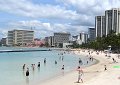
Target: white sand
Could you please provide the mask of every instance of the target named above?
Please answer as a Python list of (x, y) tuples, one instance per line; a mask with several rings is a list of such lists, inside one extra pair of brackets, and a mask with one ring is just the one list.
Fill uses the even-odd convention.
[[(99, 60), (99, 63), (96, 64), (89, 67), (83, 68), (84, 74), (83, 78), (84, 82), (85, 83), (74, 83), (77, 81), (78, 73), (77, 71), (74, 71), (59, 77), (50, 79), (41, 84), (42, 83), (36, 84), (39, 85), (120, 85), (120, 79), (117, 78), (120, 77), (120, 68), (113, 68), (113, 66), (118, 66), (116, 65), (120, 66), (120, 63), (112, 63), (113, 62), (111, 58), (109, 60), (106, 56), (105, 58), (105, 54), (103, 53), (98, 54), (100, 55), (96, 55), (95, 51), (92, 55), (95, 59)], [(75, 53), (79, 55), (88, 55), (88, 52), (81, 52), (81, 50), (79, 54), (77, 51)], [(111, 56), (115, 58), (118, 62), (120, 62), (120, 59), (117, 59), (116, 55), (115, 54), (111, 54)], [(106, 65), (108, 70), (106, 71), (104, 71), (104, 65)]]

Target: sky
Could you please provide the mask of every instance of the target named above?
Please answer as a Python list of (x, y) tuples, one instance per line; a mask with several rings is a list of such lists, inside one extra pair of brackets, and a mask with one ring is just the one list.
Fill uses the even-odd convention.
[(90, 27), (94, 27), (95, 21), (95, 16), (102, 15), (104, 15), (104, 11), (113, 8), (119, 8), (120, 6), (120, 0), (0, 0), (0, 38), (8, 36), (7, 35), (8, 30), (18, 29), (33, 30), (35, 31), (35, 37), (38, 38), (43, 38), (47, 36), (52, 36), (54, 32), (69, 32), (73, 35), (77, 35), (78, 34), (81, 32), (87, 32), (88, 28)]

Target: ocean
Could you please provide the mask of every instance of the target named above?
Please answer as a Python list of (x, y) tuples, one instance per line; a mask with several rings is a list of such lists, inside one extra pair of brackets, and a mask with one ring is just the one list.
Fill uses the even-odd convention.
[[(57, 76), (61, 76), (66, 73), (72, 71), (76, 69), (79, 64), (78, 62), (79, 58), (80, 57), (83, 62), (83, 63), (82, 67), (87, 66), (94, 64), (96, 62), (90, 62), (88, 65), (87, 62), (88, 59), (86, 57), (78, 55), (73, 54), (75, 53), (69, 52), (71, 53), (67, 52), (64, 53), (64, 51), (53, 50), (51, 51), (43, 51), (25, 52), (14, 52), (0, 53), (0, 85), (34, 85), (36, 83), (41, 81), (41, 82), (54, 77)], [(44, 49), (42, 48), (10, 48), (12, 47), (6, 48), (2, 48), (1, 46), (0, 50), (8, 50), (29, 49)], [(29, 68), (30, 75), (27, 78), (25, 75), (27, 68)], [(31, 64), (35, 64), (35, 67), (33, 71), (33, 68), (31, 66)], [(23, 64), (26, 64), (25, 70), (23, 70)], [(37, 67), (38, 63), (39, 61), (40, 63), (40, 68)], [(44, 60), (46, 57), (46, 64), (44, 64)], [(64, 64), (64, 71), (62, 70), (61, 69)], [(57, 61), (57, 64), (55, 64), (55, 61)], [(46, 49), (48, 48), (43, 48)], [(63, 57), (63, 61), (62, 59)]]

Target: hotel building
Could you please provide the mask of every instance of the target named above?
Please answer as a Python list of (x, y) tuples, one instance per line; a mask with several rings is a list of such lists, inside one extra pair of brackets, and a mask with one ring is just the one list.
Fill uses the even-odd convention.
[(78, 35), (74, 36), (72, 36), (72, 41), (75, 42), (80, 45), (84, 43), (87, 43), (88, 41), (88, 34), (84, 32), (82, 32)]
[(84, 32), (81, 32), (79, 36), (80, 36), (79, 38), (81, 41), (81, 45), (83, 43), (87, 43), (88, 41), (88, 34)]
[(54, 43), (56, 47), (60, 47), (59, 46), (64, 44), (62, 43), (69, 43), (70, 37), (70, 33), (54, 33)]
[(55, 46), (54, 43), (54, 36), (50, 36), (48, 40), (48, 43), (50, 47), (54, 47)]
[(30, 30), (11, 30), (13, 31), (8, 31), (7, 41), (7, 45), (14, 46), (26, 46), (28, 44), (32, 43), (34, 40), (34, 31)]
[(114, 8), (110, 10), (106, 10), (105, 13), (106, 27), (106, 35), (111, 33), (113, 30), (116, 34), (120, 33), (120, 9), (118, 8)]
[(105, 16), (96, 16), (95, 19), (95, 27), (96, 33), (96, 37), (103, 37), (101, 36), (106, 35), (105, 22)]
[(49, 47), (55, 47), (54, 38), (54, 36), (48, 36), (50, 37), (45, 37), (45, 42), (48, 46)]
[(0, 41), (3, 46), (6, 45), (6, 41), (7, 43), (6, 38), (2, 38), (1, 41)]
[(89, 34), (89, 40), (91, 41), (95, 40), (95, 28), (91, 27), (90, 27), (88, 32)]

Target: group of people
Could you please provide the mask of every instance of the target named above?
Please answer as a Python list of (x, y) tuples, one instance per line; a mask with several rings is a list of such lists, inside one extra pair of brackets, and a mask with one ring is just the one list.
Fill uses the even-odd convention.
[[(81, 59), (80, 57), (78, 61), (79, 65), (77, 69), (78, 73), (78, 79), (76, 83), (80, 83), (80, 80), (82, 84), (83, 82), (83, 78), (82, 78), (84, 73), (83, 72), (82, 67), (81, 69), (80, 65), (83, 65), (83, 61)], [(87, 64), (88, 64), (90, 60), (90, 62), (92, 61), (93, 63), (94, 58), (90, 55), (94, 52), (91, 52), (91, 54), (89, 50), (89, 56), (88, 55), (86, 56), (90, 58), (88, 58), (89, 60), (87, 60)], [(84, 50), (83, 52), (85, 52)], [(79, 52), (80, 54), (80, 51)]]
[[(80, 57), (78, 61), (79, 65), (77, 68), (78, 74), (78, 78), (77, 83), (80, 83), (80, 80), (83, 84), (83, 79), (82, 78), (83, 74), (84, 74), (82, 69), (80, 65), (83, 65), (83, 62), (81, 58)], [(26, 74), (24, 75), (29, 76), (29, 68), (25, 66), (27, 65), (25, 63), (23, 66), (23, 70), (27, 69), (26, 70)], [(90, 62), (94, 60), (93, 57), (92, 57), (90, 52), (89, 51), (89, 56), (87, 61), (87, 65), (89, 62), (90, 60)], [(64, 55), (63, 54), (65, 53), (62, 53), (57, 55), (60, 55), (59, 60), (63, 61), (64, 59)], [(35, 64), (31, 64), (31, 66), (34, 72), (35, 66)], [(65, 69), (65, 65), (63, 64), (61, 68), (61, 70), (64, 70)], [(41, 64), (41, 62), (38, 62), (38, 63), (37, 67), (40, 68)], [(46, 62), (46, 58), (44, 58), (44, 62), (43, 60), (44, 64), (46, 64), (47, 60)], [(55, 60), (55, 62), (53, 63), (57, 64), (59, 63)], [(106, 68), (103, 70), (107, 70), (106, 64), (104, 67)]]
[[(26, 72), (26, 76), (29, 76), (29, 68), (27, 68)], [(25, 70), (26, 64), (23, 65), (23, 70)]]
[[(23, 70), (24, 72), (26, 68), (26, 72), (25, 76), (29, 76), (29, 68), (25, 66), (27, 65), (25, 64), (23, 64)], [(59, 58), (62, 62), (64, 59), (63, 53), (59, 53), (61, 54), (57, 54), (61, 56)], [(31, 64), (32, 69), (34, 72), (35, 69), (36, 64), (35, 66), (35, 64)], [(41, 64), (39, 61), (37, 67), (40, 68)], [(44, 65), (46, 65), (46, 61), (47, 62), (45, 57), (43, 63), (44, 61)], [(62, 65), (61, 70), (64, 70), (64, 65)], [(55, 65), (58, 63), (55, 59)], [(65, 55), (65, 52), (64, 53)]]
[[(83, 78), (82, 78), (84, 73), (81, 67), (79, 66), (83, 64), (82, 59), (81, 61), (80, 57), (78, 63), (79, 61), (79, 65), (77, 69), (78, 73), (78, 79), (76, 83), (78, 83), (82, 82), (83, 84)], [(110, 54), (108, 55), (106, 54), (104, 55), (112, 59), (113, 63), (118, 63), (114, 57), (112, 58)], [(89, 61), (93, 61), (94, 59), (91, 55), (92, 53), (94, 53), (89, 51)], [(109, 70), (107, 69), (107, 65), (104, 65), (104, 71), (105, 71)], [(101, 53), (99, 52), (103, 53), (103, 51), (98, 52), (100, 51), (96, 51), (96, 54), (99, 55)], [(117, 58), (120, 59), (120, 54), (119, 55), (118, 53)], [(85, 52), (85, 50), (81, 51), (84, 52)], [(79, 53), (81, 52), (79, 51), (78, 51)], [(87, 63), (88, 65), (88, 60)], [(87, 56), (88, 58), (88, 55)], [(119, 78), (120, 78), (120, 77), (119, 76)]]
[[(29, 68), (27, 66), (26, 74), (24, 75), (29, 76)], [(31, 64), (32, 69), (34, 72), (35, 68), (35, 64)], [(23, 72), (26, 68), (26, 64), (23, 64)], [(40, 63), (39, 61), (37, 67), (40, 68)], [(46, 57), (44, 60), (44, 64), (46, 64)]]

